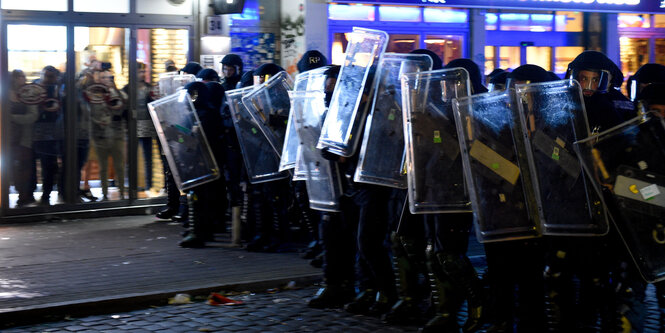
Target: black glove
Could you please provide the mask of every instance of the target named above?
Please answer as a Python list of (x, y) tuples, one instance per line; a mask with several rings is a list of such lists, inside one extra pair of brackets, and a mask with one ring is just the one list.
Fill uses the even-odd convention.
[(329, 148), (326, 147), (321, 150), (320, 151), (322, 157), (327, 160), (331, 161), (336, 162), (339, 160), (340, 156), (329, 151)]

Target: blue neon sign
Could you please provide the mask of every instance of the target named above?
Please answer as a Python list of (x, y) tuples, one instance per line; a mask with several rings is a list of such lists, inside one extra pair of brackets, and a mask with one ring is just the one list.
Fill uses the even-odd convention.
[(415, 5), (436, 6), (488, 8), (515, 9), (548, 10), (563, 10), (586, 11), (613, 12), (665, 13), (665, 0), (372, 0), (333, 0), (328, 2), (345, 3), (397, 4), (408, 5)]

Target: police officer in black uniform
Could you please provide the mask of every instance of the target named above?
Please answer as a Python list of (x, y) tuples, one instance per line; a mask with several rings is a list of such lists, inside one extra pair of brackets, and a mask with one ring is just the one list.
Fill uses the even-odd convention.
[(232, 90), (237, 88), (238, 83), (243, 75), (243, 62), (240, 56), (236, 54), (229, 54), (225, 56), (221, 59), (222, 67), (222, 75), (223, 73), (222, 86), (225, 91)]
[[(629, 303), (643, 298), (644, 286), (636, 279), (634, 266), (630, 260), (615, 228), (611, 224), (608, 236), (590, 238), (586, 237), (546, 237), (547, 245), (544, 269), (546, 325), (548, 330), (558, 332), (578, 331), (583, 332), (591, 330), (600, 322), (602, 331), (621, 331), (621, 326), (630, 323), (635, 329), (641, 325), (639, 305)], [(602, 53), (595, 51), (586, 51), (579, 55), (569, 64), (566, 77), (577, 80), (581, 86), (590, 130), (596, 133), (605, 131), (635, 116), (633, 104), (617, 90), (623, 82), (623, 75), (615, 64)], [(573, 279), (577, 279), (578, 289)]]
[[(291, 182), (294, 193), (295, 202), (299, 209), (299, 213), (302, 224), (306, 227), (310, 235), (311, 241), (307, 249), (303, 255), (303, 259), (314, 259), (320, 254), (321, 250), (318, 234), (318, 227), (319, 213), (314, 211), (309, 208), (309, 199), (307, 192), (306, 185), (304, 181)], [(305, 52), (297, 64), (298, 71), (302, 73), (307, 71), (325, 66), (328, 64), (325, 56), (316, 50), (310, 50)]]
[[(256, 235), (247, 245), (246, 249), (249, 251), (263, 251), (270, 252), (291, 250), (286, 246), (285, 241), (288, 235), (288, 227), (287, 211), (290, 189), (287, 179), (282, 179), (259, 184), (255, 184), (251, 185), (251, 191), (252, 211), (255, 224)], [(272, 63), (259, 65), (253, 72), (253, 76), (254, 84), (261, 84), (265, 82), (270, 78), (283, 70), (280, 66)], [(282, 125), (286, 123), (288, 115), (270, 115), (269, 123)]]
[[(224, 181), (220, 179), (194, 187), (187, 196), (189, 209), (189, 232), (179, 244), (181, 247), (194, 248), (204, 247), (206, 241), (214, 240), (214, 234), (213, 227), (216, 217), (220, 215), (218, 209), (219, 205), (214, 201), (224, 189)], [(202, 82), (191, 82), (184, 87), (187, 91), (194, 99), (193, 103), (197, 113), (198, 117), (215, 160), (220, 160), (223, 152), (221, 140), (223, 130), (222, 127), (222, 121), (220, 112), (213, 106), (210, 92), (206, 85)]]

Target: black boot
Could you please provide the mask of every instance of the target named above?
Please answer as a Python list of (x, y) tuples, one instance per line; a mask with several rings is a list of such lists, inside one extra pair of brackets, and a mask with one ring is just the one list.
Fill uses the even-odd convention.
[[(463, 297), (467, 300), (468, 316), (463, 328), (463, 332), (474, 332), (482, 326), (485, 315), (485, 308), (486, 298), (479, 278), (474, 268), (466, 255), (455, 254), (437, 253), (437, 258), (446, 275), (452, 283), (454, 288), (462, 293)], [(455, 309), (455, 313), (459, 310), (460, 309)]]
[(160, 219), (172, 219), (172, 217), (178, 213), (179, 202), (180, 192), (178, 189), (172, 174), (163, 155), (162, 157), (163, 161), (164, 173), (165, 187), (167, 198), (166, 208), (160, 211), (155, 216)]
[(316, 295), (307, 303), (309, 307), (321, 309), (326, 308), (340, 308), (353, 300), (354, 293), (353, 288), (348, 285), (349, 284), (329, 284), (318, 290)]
[(355, 314), (363, 314), (365, 315), (370, 313), (370, 309), (376, 301), (377, 295), (377, 291), (370, 289), (366, 289), (358, 294), (353, 301), (345, 306), (345, 311)]
[(179, 198), (179, 205), (177, 214), (175, 214), (172, 218), (173, 221), (176, 222), (186, 223), (188, 219), (188, 214), (190, 210), (188, 206), (188, 195), (181, 195)]
[(195, 193), (192, 192), (187, 195), (189, 211), (189, 218), (192, 220), (189, 224), (189, 233), (184, 239), (180, 241), (179, 246), (187, 248), (200, 248), (205, 247), (204, 232), (205, 232), (202, 217), (199, 213), (201, 208), (200, 203)]
[(427, 262), (429, 271), (429, 278), (432, 291), (432, 301), (436, 313), (434, 317), (427, 322), (421, 331), (426, 333), (435, 332), (453, 332), (458, 333), (460, 328), (457, 322), (457, 311), (461, 303), (459, 296), (454, 290), (449, 278), (446, 274), (433, 249), (432, 245), (429, 245), (427, 250), (428, 258)]
[(396, 278), (396, 285), (399, 295), (399, 299), (383, 317), (382, 319), (388, 323), (395, 324), (407, 324), (419, 319), (421, 312), (418, 306), (418, 273), (423, 271), (424, 261), (415, 245), (414, 241), (399, 235), (395, 231), (391, 235), (394, 270)]

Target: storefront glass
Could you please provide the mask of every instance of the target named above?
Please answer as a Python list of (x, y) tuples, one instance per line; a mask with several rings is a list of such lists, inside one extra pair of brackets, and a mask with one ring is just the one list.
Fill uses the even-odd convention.
[(389, 34), (389, 42), (385, 52), (404, 53), (408, 53), (418, 48), (420, 44), (420, 36), (418, 35)]
[(552, 47), (535, 47), (531, 46), (526, 48), (526, 62), (529, 64), (534, 64), (539, 66), (549, 71), (551, 70), (551, 57)]
[(2, 9), (23, 10), (55, 11), (68, 11), (68, 0), (33, 0), (29, 1), (21, 0), (4, 0), (0, 1)]
[(584, 51), (584, 47), (571, 46), (567, 47), (555, 47), (554, 71), (556, 74), (563, 75), (567, 70), (569, 63), (573, 61), (578, 55)]
[(330, 4), (328, 7), (328, 18), (334, 20), (344, 20), (367, 21), (375, 21), (375, 7), (371, 5), (363, 5), (355, 4), (351, 5), (341, 4)]
[(649, 38), (640, 38), (620, 37), (620, 49), (621, 69), (625, 78), (626, 78), (635, 73), (639, 67), (649, 62)]
[(445, 64), (455, 59), (462, 58), (463, 56), (463, 51), (462, 47), (463, 43), (463, 37), (454, 35), (427, 35), (425, 41), (426, 49), (430, 50), (439, 55)]
[(3, 153), (3, 168), (8, 168), (9, 181), (2, 184), (9, 192), (9, 202), (2, 205), (10, 208), (42, 205), (47, 206), (63, 202), (59, 197), (64, 179), (61, 178), (64, 158), (63, 142), (64, 136), (64, 90), (63, 77), (67, 64), (67, 35), (65, 26), (13, 25), (7, 25), (8, 69), (10, 73), (9, 110), (3, 114), (10, 120), (9, 133), (3, 137), (9, 139), (9, 144), (2, 145), (10, 150)]
[(499, 68), (506, 69), (515, 69), (521, 65), (520, 52), (520, 47), (501, 46), (503, 47), (499, 47)]

